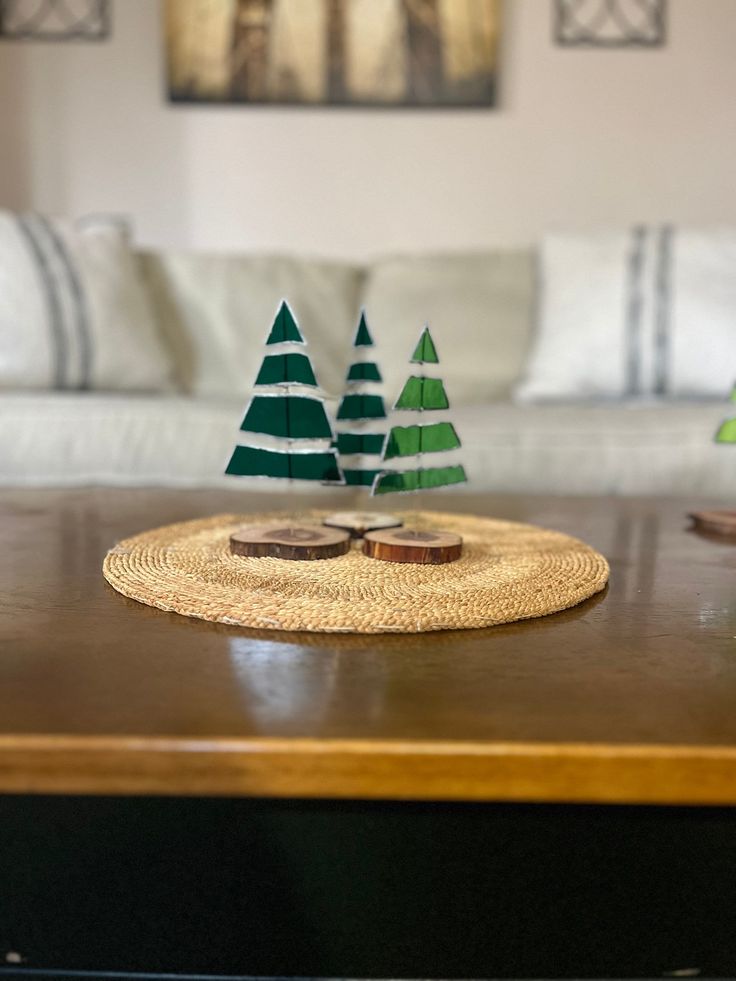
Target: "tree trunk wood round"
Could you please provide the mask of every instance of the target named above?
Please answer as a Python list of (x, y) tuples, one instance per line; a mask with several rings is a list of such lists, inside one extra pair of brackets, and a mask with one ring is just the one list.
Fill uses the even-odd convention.
[(462, 551), (462, 538), (458, 535), (448, 532), (407, 529), (391, 530), (369, 531), (364, 537), (363, 550), (365, 555), (379, 560), (395, 562), (429, 564), (442, 564), (454, 561), (460, 558)]
[(707, 534), (736, 539), (736, 510), (713, 510), (690, 513), (690, 517), (693, 521), (695, 530)]
[(362, 538), (369, 531), (392, 528), (398, 528), (403, 525), (403, 521), (397, 517), (392, 515), (378, 512), (342, 511), (328, 515), (323, 522), (325, 526), (343, 529), (349, 532), (352, 538)]
[(291, 524), (284, 523), (262, 526), (247, 526), (230, 535), (230, 550), (233, 554), (249, 557), (273, 557), (283, 559), (308, 561), (332, 558), (345, 554), (350, 548), (350, 534), (344, 530), (328, 528), (315, 525)]

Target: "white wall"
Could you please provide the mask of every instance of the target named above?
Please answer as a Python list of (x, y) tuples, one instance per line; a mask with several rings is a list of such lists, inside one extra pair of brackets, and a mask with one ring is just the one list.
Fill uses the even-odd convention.
[(157, 0), (115, 0), (113, 40), (102, 45), (0, 44), (0, 204), (74, 214), (93, 209), (133, 215), (140, 242), (201, 248), (293, 251), (352, 257), (397, 250), (459, 248), (532, 242), (544, 227), (633, 221), (736, 222), (736, 0), (670, 0), (670, 42), (661, 50), (598, 51), (558, 49), (550, 41), (551, 0), (506, 0), (501, 107), (493, 111), (434, 111), (169, 107), (164, 94), (160, 12)]

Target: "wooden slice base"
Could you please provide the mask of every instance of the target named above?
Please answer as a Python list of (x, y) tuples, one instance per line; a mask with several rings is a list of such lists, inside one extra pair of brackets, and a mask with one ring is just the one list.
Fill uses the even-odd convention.
[(395, 562), (430, 564), (442, 564), (454, 561), (460, 558), (462, 551), (462, 538), (456, 534), (440, 531), (422, 531), (411, 529), (385, 530), (367, 532), (364, 538), (363, 550), (365, 555), (379, 560)]
[(347, 530), (353, 538), (362, 538), (366, 532), (376, 530), (402, 527), (404, 521), (393, 515), (377, 512), (342, 511), (333, 513), (325, 518), (323, 522), (325, 526)]
[(230, 535), (230, 550), (233, 554), (249, 557), (271, 557), (294, 560), (316, 560), (332, 558), (346, 553), (350, 548), (351, 543), (349, 533), (343, 530), (322, 527), (318, 525), (294, 524), (283, 523), (279, 524), (247, 526)]
[(707, 534), (728, 537), (736, 539), (736, 510), (714, 510), (695, 512), (689, 515), (693, 522), (694, 530)]

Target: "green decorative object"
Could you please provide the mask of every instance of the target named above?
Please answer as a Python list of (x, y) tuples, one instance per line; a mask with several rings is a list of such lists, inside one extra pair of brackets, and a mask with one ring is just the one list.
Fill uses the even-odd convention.
[(385, 440), (385, 434), (377, 433), (346, 432), (337, 434), (337, 447), (340, 455), (381, 455)]
[[(715, 435), (715, 441), (719, 443), (728, 443), (732, 444), (736, 443), (736, 417), (732, 417), (725, 420), (718, 429)], [(730, 395), (731, 402), (736, 403), (736, 386), (735, 384)]]
[(423, 330), (419, 341), (410, 360), (413, 363), (418, 363), (422, 364), (427, 363), (436, 364), (440, 362), (432, 339), (428, 328), (426, 325)]
[[(467, 478), (464, 468), (459, 464), (424, 466), (424, 454), (434, 454), (455, 450), (462, 445), (453, 424), (447, 421), (423, 423), (423, 412), (449, 409), (449, 402), (441, 379), (420, 375), (411, 375), (405, 384), (394, 406), (395, 410), (416, 412), (419, 416), (419, 422), (406, 426), (393, 426), (387, 436), (382, 456), (383, 461), (412, 457), (419, 462), (413, 469), (391, 471), (383, 470), (378, 472), (372, 486), (372, 494), (377, 495), (400, 492), (412, 492), (438, 488), (466, 482)], [(429, 329), (425, 326), (411, 359), (412, 364), (439, 364), (439, 359)]]
[(342, 399), (338, 409), (337, 420), (361, 421), (367, 419), (386, 418), (386, 412), (382, 396), (367, 394), (346, 394)]
[(379, 494), (398, 492), (412, 492), (433, 489), (466, 482), (467, 478), (464, 468), (460, 465), (446, 467), (422, 468), (410, 471), (385, 472), (381, 474), (374, 493)]
[(236, 446), (225, 472), (230, 475), (239, 476), (265, 476), (282, 479), (316, 481), (342, 483), (336, 456), (334, 452), (275, 451), (253, 446)]
[(380, 383), (382, 379), (380, 372), (376, 363), (372, 362), (358, 362), (352, 364), (349, 369), (347, 379), (348, 382), (359, 381), (372, 381)]
[(240, 428), (242, 431), (295, 440), (308, 439), (331, 439), (333, 435), (325, 410), (323, 400), (317, 397), (286, 395), (256, 395), (252, 399)]
[(378, 471), (377, 469), (364, 469), (360, 467), (344, 467), (342, 472), (344, 476), (346, 485), (351, 486), (361, 486), (371, 488)]
[(736, 418), (731, 418), (723, 422), (716, 433), (715, 440), (720, 443), (736, 443)]
[(355, 347), (372, 347), (374, 344), (373, 340), (368, 328), (364, 310), (361, 313), (359, 323), (353, 345)]
[[(736, 509), (711, 509), (691, 512), (689, 516), (693, 521), (694, 530), (709, 537), (717, 536), (722, 540), (732, 544), (736, 543)], [(725, 419), (716, 431), (714, 438), (715, 443), (736, 445), (736, 416), (732, 416)], [(731, 391), (730, 399), (732, 403), (736, 403), (736, 384)]]
[(304, 353), (286, 353), (284, 354), (267, 355), (264, 359), (255, 382), (255, 386), (287, 385), (296, 384), (317, 387), (317, 383), (310, 360)]
[(425, 410), (441, 410), (449, 408), (449, 402), (444, 387), (443, 382), (439, 379), (411, 376), (406, 382), (394, 407), (396, 409), (420, 411)]
[[(285, 345), (285, 350), (265, 356), (256, 378), (255, 390), (240, 427), (241, 432), (268, 438), (270, 445), (244, 444), (235, 446), (225, 472), (234, 476), (261, 476), (279, 479), (316, 481), (330, 483), (344, 483), (334, 443), (334, 435), (324, 407), (324, 399), (316, 394), (300, 394), (299, 388), (315, 389), (319, 386), (309, 357), (303, 352), (290, 350), (293, 345), (305, 346), (305, 340), (286, 301), (281, 302), (265, 345)], [(306, 441), (316, 444), (305, 448)]]
[(295, 319), (287, 303), (283, 299), (278, 310), (266, 343), (268, 346), (283, 343), (289, 343), (306, 344), (298, 327)]
[(460, 441), (453, 425), (447, 421), (425, 425), (413, 425), (406, 427), (393, 427), (390, 432), (382, 458), (386, 460), (397, 457), (416, 456), (424, 453), (450, 450), (460, 447)]
[[(386, 419), (386, 411), (382, 395), (370, 390), (374, 386), (381, 383), (382, 377), (376, 361), (366, 359), (366, 350), (375, 346), (363, 311), (360, 318), (353, 344), (356, 356), (347, 373), (347, 389), (338, 407), (337, 421), (350, 423), (350, 428), (338, 433), (336, 446), (341, 458), (341, 464), (347, 485), (371, 487), (377, 473), (377, 467), (385, 439), (385, 432), (375, 429), (375, 420)], [(365, 457), (376, 457), (373, 462)]]

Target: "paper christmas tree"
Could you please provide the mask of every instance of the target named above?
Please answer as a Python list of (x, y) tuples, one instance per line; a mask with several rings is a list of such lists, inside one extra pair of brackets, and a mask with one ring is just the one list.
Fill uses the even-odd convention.
[(249, 442), (235, 447), (225, 472), (235, 476), (262, 476), (280, 479), (343, 483), (336, 452), (332, 445), (334, 437), (324, 406), (324, 400), (319, 394), (305, 394), (303, 389), (318, 391), (317, 381), (308, 355), (304, 352), (305, 342), (293, 315), (286, 302), (282, 300), (266, 342), (267, 349), (274, 349), (264, 357), (255, 382), (255, 390), (240, 427), (241, 432), (256, 435), (264, 445)]
[[(723, 422), (717, 431), (715, 437), (715, 441), (719, 443), (736, 443), (736, 417), (730, 417)], [(736, 386), (735, 384), (730, 397), (733, 403), (736, 403)]]
[[(417, 412), (420, 420), (410, 426), (392, 426), (385, 443), (381, 460), (388, 461), (411, 457), (416, 459), (416, 466), (411, 469), (380, 471), (374, 481), (371, 493), (375, 495), (437, 488), (468, 481), (463, 466), (458, 464), (425, 466), (423, 460), (425, 454), (435, 454), (460, 448), (460, 440), (451, 422), (443, 421), (426, 423), (422, 421), (424, 413), (449, 409), (449, 402), (441, 379), (424, 375), (422, 367), (419, 373), (408, 378), (394, 407), (395, 410)], [(411, 359), (412, 365), (438, 364), (439, 360), (429, 329), (425, 326)]]
[[(378, 471), (378, 464), (385, 440), (385, 431), (375, 421), (386, 418), (384, 400), (380, 393), (375, 392), (376, 385), (381, 383), (382, 379), (378, 365), (365, 357), (366, 353), (374, 344), (367, 325), (365, 313), (362, 312), (354, 341), (355, 357), (347, 373), (347, 390), (340, 403), (337, 414), (337, 421), (348, 425), (337, 433), (337, 447), (346, 484), (371, 487)], [(374, 458), (374, 466), (370, 462), (370, 458)]]

